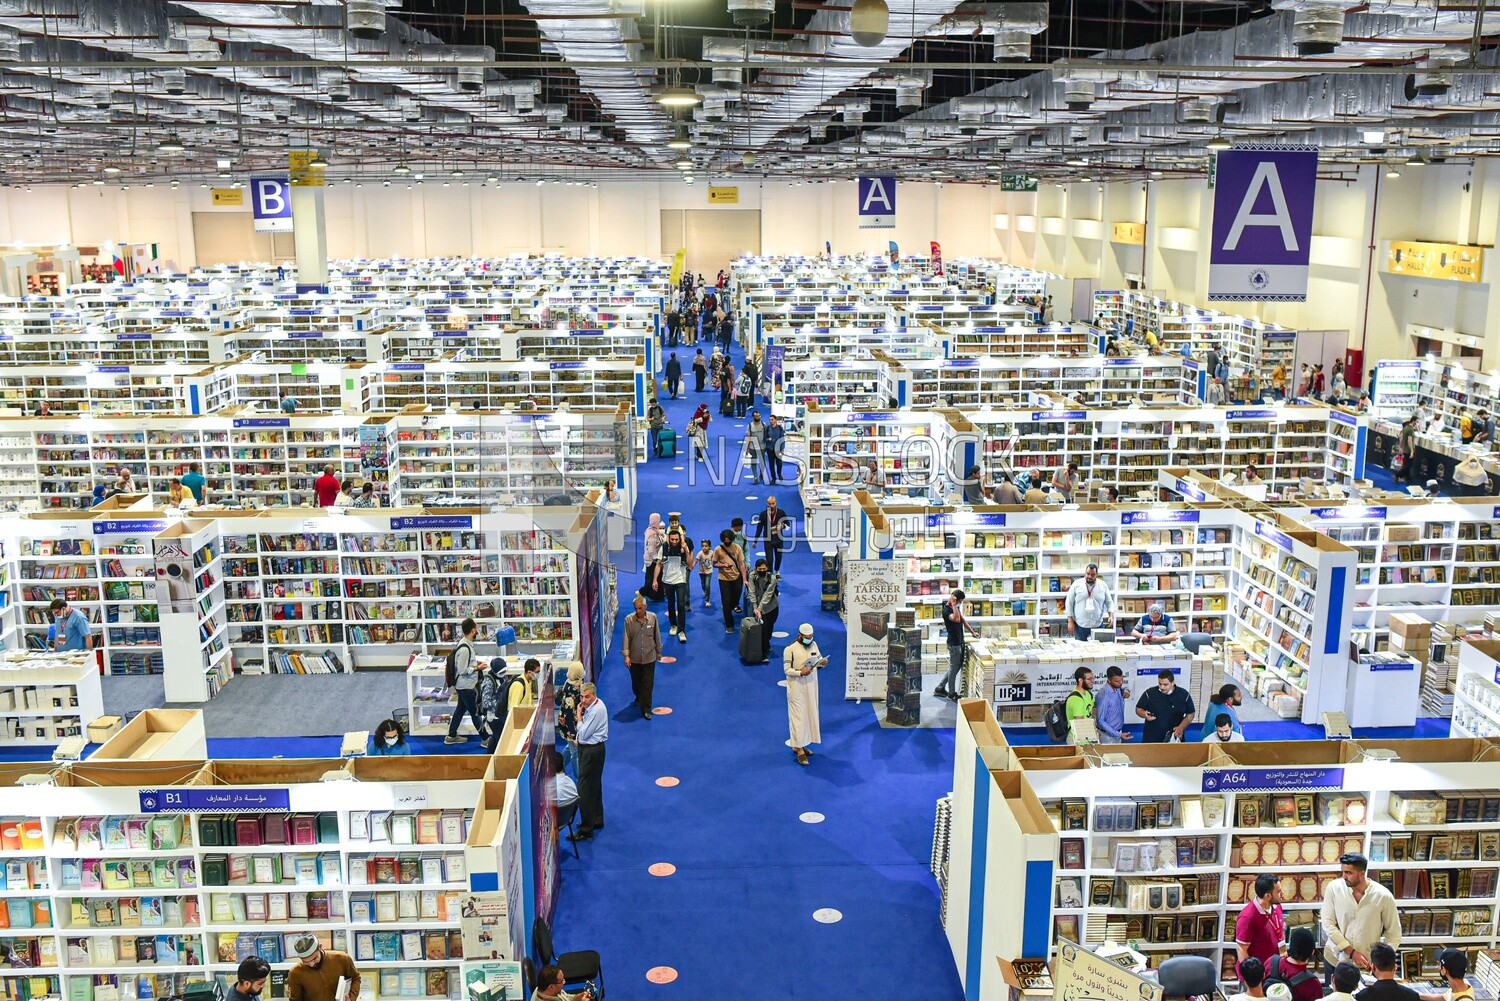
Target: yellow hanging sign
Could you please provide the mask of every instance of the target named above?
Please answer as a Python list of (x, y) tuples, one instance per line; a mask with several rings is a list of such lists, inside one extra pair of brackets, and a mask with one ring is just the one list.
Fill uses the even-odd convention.
[(711, 186), (707, 189), (709, 204), (739, 204), (739, 190), (737, 186)]
[(680, 283), (685, 268), (686, 252), (685, 248), (678, 250), (674, 256), (673, 262), (670, 274), (670, 283), (674, 291)]
[(1487, 248), (1467, 245), (1391, 240), (1389, 244), (1387, 258), (1387, 271), (1394, 274), (1470, 283), (1482, 283), (1485, 252)]
[(1144, 245), (1145, 239), (1145, 223), (1117, 222), (1112, 224), (1111, 242), (1130, 245)]
[(297, 150), (288, 152), (288, 163), (291, 186), (321, 187), (326, 185), (324, 166), (315, 167), (310, 164), (318, 154), (316, 150)]
[(212, 205), (221, 207), (244, 206), (244, 193), (242, 189), (228, 188), (215, 188), (211, 190)]

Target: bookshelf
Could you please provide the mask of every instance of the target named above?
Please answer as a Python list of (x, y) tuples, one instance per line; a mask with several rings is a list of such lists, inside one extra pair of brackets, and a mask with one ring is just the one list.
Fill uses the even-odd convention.
[[(267, 996), (283, 998), (294, 936), (311, 932), (327, 947), (349, 951), (361, 969), (363, 1001), (403, 998), (459, 999), (463, 951), (458, 901), (480, 880), (494, 879), (498, 847), (468, 844), (484, 805), (481, 761), (472, 766), (372, 762), (357, 783), (319, 783), (314, 773), (338, 768), (340, 761), (191, 764), (162, 772), (158, 788), (138, 766), (85, 765), (53, 774), (56, 786), (10, 790), (17, 809), (0, 828), (15, 835), (6, 846), (5, 891), (9, 942), (33, 967), (7, 967), (0, 994), (20, 1001), (43, 997), (84, 1001), (133, 1001), (180, 995), (189, 982), (208, 980), (226, 989), (241, 958), (259, 954), (274, 967)], [(192, 806), (211, 796), (227, 802), (272, 803), (274, 808), (234, 812), (140, 812), (164, 800)], [(401, 807), (397, 791), (417, 780), (426, 793), (419, 808)], [(495, 809), (516, 810), (508, 783), (495, 783)]]
[[(83, 735), (88, 724), (103, 715), (102, 690), (96, 663), (92, 654), (9, 651), (0, 661), (0, 747), (53, 746), (65, 738)], [(16, 889), (7, 879), (6, 889)], [(11, 928), (26, 927), (12, 922)]]
[(1228, 672), (1277, 712), (1312, 724), (1326, 711), (1342, 711), (1348, 664), (1347, 640), (1355, 598), (1356, 554), (1352, 548), (1273, 510), (1248, 503), (1239, 509), (1213, 504), (1158, 505), (1134, 510), (1062, 507), (946, 509), (912, 507), (889, 501), (872, 509), (856, 505), (849, 551), (900, 562), (906, 573), (907, 604), (925, 633), (924, 654), (941, 658), (941, 604), (955, 587), (966, 591), (969, 617), (984, 637), (1006, 644), (1047, 644), (1066, 632), (1065, 596), (1072, 582), (1093, 561), (1115, 598), (1116, 635), (1125, 638), (1152, 602), (1160, 602), (1180, 631), (1206, 632), (1228, 650)]
[(225, 563), (221, 558), (224, 549), (217, 522), (182, 521), (164, 528), (150, 540), (157, 574), (156, 605), (160, 619), (160, 640), (165, 657), (164, 686), (168, 702), (199, 703), (210, 700), (232, 677), (234, 664), (226, 621)]

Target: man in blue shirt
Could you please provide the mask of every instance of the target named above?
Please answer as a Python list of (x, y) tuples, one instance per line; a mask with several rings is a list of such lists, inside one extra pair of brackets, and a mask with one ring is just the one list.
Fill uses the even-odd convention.
[(189, 490), (199, 504), (205, 503), (206, 493), (206, 479), (200, 470), (200, 464), (192, 461), (188, 466), (188, 472), (180, 477), (180, 481), (183, 487)]
[(1131, 735), (1124, 730), (1125, 704), (1130, 695), (1122, 669), (1117, 666), (1110, 666), (1106, 672), (1106, 684), (1096, 695), (1096, 726), (1102, 743), (1118, 743), (1132, 739)]
[(567, 838), (574, 841), (592, 839), (595, 832), (603, 829), (602, 777), (605, 761), (605, 746), (608, 736), (608, 718), (606, 706), (598, 697), (595, 685), (587, 682), (581, 686), (578, 710), (577, 741), (578, 751), (578, 788), (580, 821), (577, 830)]
[(57, 651), (77, 651), (88, 650), (92, 648), (91, 626), (86, 615), (81, 610), (71, 609), (67, 600), (63, 598), (54, 598), (50, 606), (55, 622), (54, 644)]
[(1179, 638), (1170, 617), (1164, 614), (1164, 607), (1160, 602), (1150, 604), (1147, 615), (1138, 620), (1133, 630), (1133, 635), (1143, 644), (1164, 644), (1174, 642)]

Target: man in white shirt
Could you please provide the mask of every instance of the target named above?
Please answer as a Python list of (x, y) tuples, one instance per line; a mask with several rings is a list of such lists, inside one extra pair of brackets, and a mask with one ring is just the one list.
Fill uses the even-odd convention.
[(1394, 948), (1400, 945), (1402, 932), (1395, 901), (1390, 891), (1367, 877), (1368, 859), (1361, 853), (1347, 853), (1340, 857), (1341, 877), (1328, 885), (1322, 906), (1320, 923), (1326, 940), (1324, 953), (1325, 975), (1341, 962), (1350, 962), (1364, 971), (1372, 968), (1369, 954), (1372, 947), (1382, 941)]
[(1078, 640), (1089, 640), (1093, 631), (1108, 625), (1113, 612), (1113, 598), (1106, 583), (1099, 579), (1097, 564), (1091, 563), (1086, 568), (1084, 577), (1073, 582), (1065, 600), (1065, 608), (1068, 619), (1068, 626)]

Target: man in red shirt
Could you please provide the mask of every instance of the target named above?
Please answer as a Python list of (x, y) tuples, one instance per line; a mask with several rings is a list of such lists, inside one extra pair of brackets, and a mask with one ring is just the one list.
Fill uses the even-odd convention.
[(1258, 959), (1269, 969), (1272, 959), (1282, 952), (1285, 936), (1285, 924), (1282, 904), (1284, 898), (1278, 877), (1269, 873), (1261, 873), (1256, 879), (1254, 886), (1254, 898), (1245, 905), (1237, 918), (1235, 934), (1239, 963), (1250, 957)]
[(1286, 954), (1273, 960), (1267, 970), (1266, 980), (1268, 997), (1270, 985), (1276, 982), (1284, 983), (1291, 989), (1292, 1001), (1320, 1001), (1324, 997), (1322, 979), (1310, 967), (1316, 945), (1315, 937), (1311, 929), (1304, 926), (1293, 929), (1289, 935)]
[(317, 506), (326, 508), (335, 505), (340, 489), (340, 482), (335, 475), (335, 467), (331, 464), (325, 466), (323, 475), (317, 478), (314, 483)]

